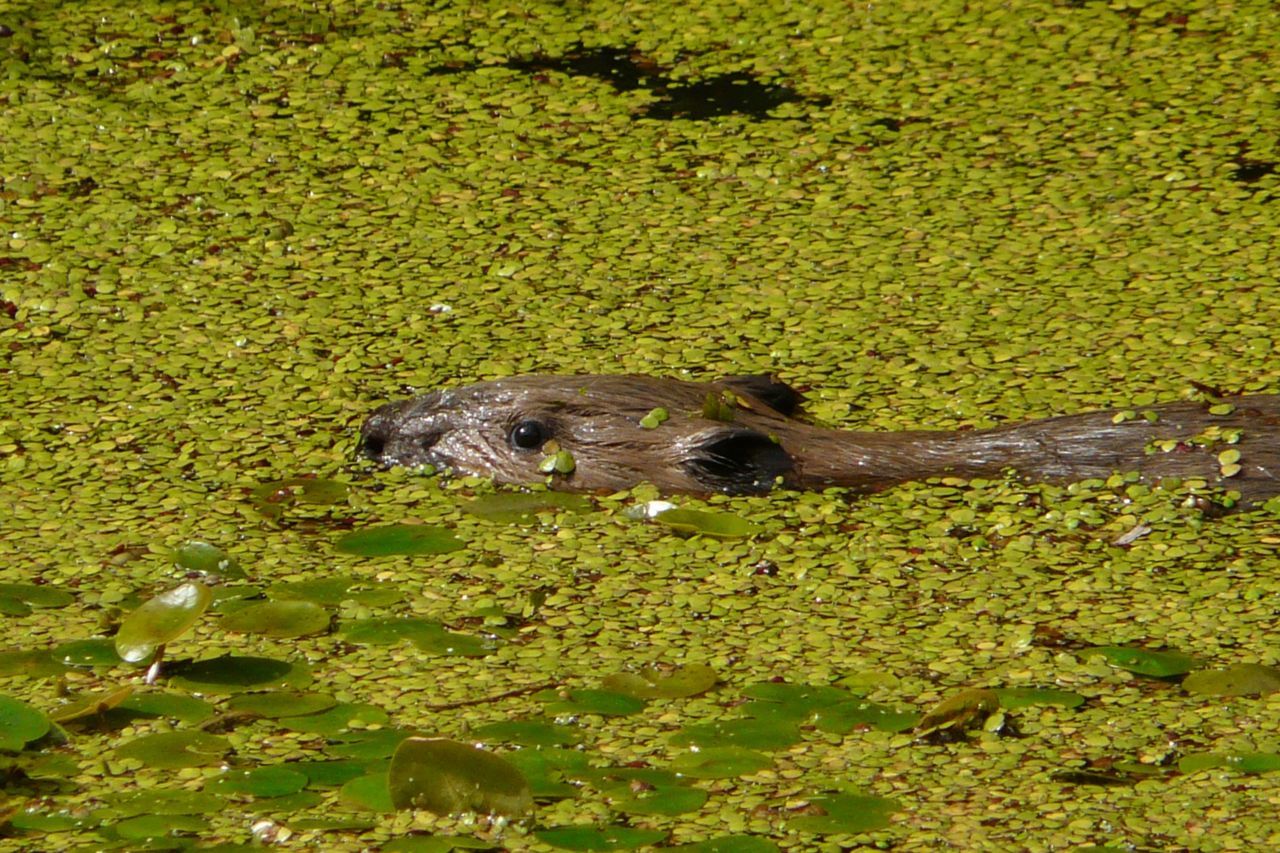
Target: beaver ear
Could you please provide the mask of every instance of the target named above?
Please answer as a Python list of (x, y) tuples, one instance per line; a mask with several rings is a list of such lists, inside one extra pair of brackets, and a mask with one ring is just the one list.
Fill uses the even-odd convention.
[(797, 413), (803, 401), (803, 393), (767, 374), (754, 374), (723, 377), (720, 382), (731, 390), (747, 395), (763, 402), (782, 415), (789, 417)]
[(730, 427), (710, 431), (695, 444), (691, 453), (682, 463), (684, 468), (698, 483), (709, 491), (717, 491), (732, 494), (756, 494), (770, 491), (779, 477), (785, 477), (794, 470), (794, 462), (782, 446), (762, 433), (741, 427)]

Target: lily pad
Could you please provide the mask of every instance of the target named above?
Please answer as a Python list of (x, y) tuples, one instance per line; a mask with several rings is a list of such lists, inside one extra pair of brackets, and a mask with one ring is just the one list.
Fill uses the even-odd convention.
[(372, 607), (394, 604), (404, 599), (405, 595), (400, 588), (392, 584), (345, 577), (330, 577), (312, 580), (275, 584), (268, 587), (265, 593), (269, 599), (280, 601), (303, 600), (326, 606), (337, 606), (347, 601)]
[(777, 845), (769, 840), (760, 836), (742, 834), (723, 836), (698, 842), (670, 847), (668, 851), (679, 851), (683, 853), (776, 853), (779, 849)]
[(537, 799), (562, 799), (576, 797), (580, 791), (580, 787), (568, 783), (566, 779), (578, 779), (590, 769), (588, 754), (576, 750), (551, 747), (541, 747), (534, 749), (524, 749), (509, 753), (505, 756), (525, 777), (530, 787), (531, 795)]
[(596, 714), (604, 716), (623, 716), (643, 710), (646, 705), (644, 701), (624, 694), (611, 691), (591, 689), (552, 689), (534, 693), (534, 698), (545, 703), (545, 709), (548, 714)]
[(607, 676), (602, 682), (605, 689), (629, 695), (639, 699), (667, 699), (682, 698), (700, 694), (712, 688), (718, 680), (718, 675), (714, 669), (702, 664), (691, 664), (666, 672), (651, 667), (633, 673), (627, 672)]
[(193, 572), (207, 577), (235, 581), (247, 579), (247, 574), (240, 566), (237, 560), (218, 547), (206, 542), (195, 540), (186, 543), (176, 550), (174, 554), (175, 565), (188, 572)]
[(272, 691), (274, 692), (241, 694), (233, 697), (227, 701), (227, 710), (232, 713), (246, 713), (269, 719), (315, 714), (325, 711), (337, 705), (337, 700), (330, 695), (289, 691)]
[(124, 700), (119, 707), (136, 715), (147, 717), (169, 718), (190, 724), (200, 723), (214, 714), (213, 705), (188, 694), (151, 692), (149, 693), (136, 693)]
[(1189, 692), (1203, 695), (1226, 696), (1265, 695), (1280, 691), (1280, 668), (1259, 664), (1247, 663), (1234, 665), (1225, 670), (1203, 670), (1191, 673), (1183, 682), (1183, 688)]
[(61, 644), (53, 649), (51, 654), (63, 663), (70, 666), (115, 666), (121, 664), (121, 658), (116, 649), (114, 638), (96, 637)]
[(230, 769), (209, 782), (206, 789), (213, 793), (222, 794), (246, 794), (254, 797), (265, 798), (280, 797), (300, 791), (308, 785), (308, 776), (283, 766), (267, 766), (249, 769)]
[(68, 667), (56, 660), (48, 649), (35, 649), (33, 650), (12, 650), (0, 652), (0, 676), (22, 676), (43, 678), (60, 676), (68, 671)]
[(507, 743), (530, 747), (547, 747), (571, 745), (580, 742), (581, 736), (577, 729), (543, 720), (505, 720), (479, 726), (472, 730), (472, 736), (479, 741)]
[(571, 493), (546, 491), (515, 493), (499, 493), (480, 497), (462, 505), (463, 510), (472, 515), (493, 522), (508, 524), (527, 524), (536, 522), (538, 513), (549, 512), (561, 512), (584, 513), (592, 511), (595, 507), (587, 497)]
[(263, 483), (252, 491), (250, 500), (262, 515), (273, 520), (279, 519), (287, 509), (297, 504), (332, 505), (346, 500), (348, 490), (346, 484), (333, 480), (316, 478), (294, 477)]
[(277, 638), (294, 638), (324, 633), (330, 626), (331, 618), (328, 611), (316, 604), (306, 601), (268, 601), (253, 603), (223, 616), (221, 624), (224, 629), (234, 632), (256, 634)]
[(0, 695), (0, 750), (19, 751), (29, 742), (39, 739), (47, 733), (51, 726), (50, 720), (44, 713), (20, 700), (4, 695)]
[(119, 819), (150, 813), (163, 815), (186, 814), (210, 814), (222, 811), (228, 806), (225, 798), (205, 792), (156, 788), (124, 793), (110, 793), (102, 795), (104, 816)]
[(666, 525), (681, 533), (692, 534), (700, 534), (723, 539), (743, 538), (755, 535), (761, 532), (764, 528), (741, 517), (728, 513), (678, 508), (671, 508), (652, 516), (658, 522)]
[(223, 755), (230, 750), (230, 745), (226, 738), (197, 731), (176, 731), (144, 735), (120, 746), (115, 751), (116, 757), (137, 759), (149, 767), (164, 769), (174, 769), (212, 765), (221, 762)]
[(664, 785), (642, 786), (622, 786), (606, 792), (612, 795), (611, 804), (614, 809), (627, 814), (646, 815), (673, 816), (699, 810), (709, 797), (705, 790), (681, 785)]
[(305, 775), (310, 787), (338, 787), (354, 778), (379, 772), (385, 773), (385, 767), (374, 767), (375, 762), (345, 759), (304, 761), (289, 762), (282, 766)]
[(107, 837), (111, 837), (127, 842), (141, 843), (165, 840), (206, 831), (209, 825), (207, 820), (199, 817), (183, 815), (160, 815), (146, 814), (119, 821), (100, 831)]
[(1101, 655), (1113, 666), (1148, 677), (1163, 678), (1181, 675), (1194, 669), (1201, 664), (1196, 658), (1177, 651), (1155, 651), (1132, 647), (1100, 646), (1085, 650), (1084, 656)]
[(151, 658), (158, 648), (172, 641), (190, 629), (209, 606), (213, 596), (207, 586), (190, 581), (147, 600), (124, 619), (115, 638), (116, 649), (122, 660), (133, 663), (143, 662)]
[(670, 737), (669, 742), (673, 745), (707, 749), (719, 747), (740, 747), (759, 750), (784, 749), (797, 743), (802, 739), (798, 728), (791, 722), (742, 718), (685, 727)]
[(543, 842), (559, 849), (579, 851), (596, 851), (629, 850), (656, 844), (667, 837), (667, 831), (618, 826), (599, 827), (591, 826), (567, 826), (535, 831), (533, 835)]
[(1178, 769), (1185, 774), (1207, 769), (1226, 769), (1237, 772), (1255, 774), (1274, 772), (1280, 770), (1280, 754), (1272, 752), (1220, 753), (1197, 753), (1184, 756), (1178, 761)]
[(672, 761), (671, 768), (685, 776), (696, 779), (721, 779), (734, 778), (753, 774), (772, 767), (774, 763), (772, 759), (764, 753), (751, 749), (740, 747), (717, 747), (697, 750), (679, 754)]
[(533, 802), (528, 783), (518, 769), (497, 755), (456, 741), (413, 737), (402, 742), (393, 755), (387, 778), (393, 804), (397, 810), (424, 809), (440, 815), (451, 815), (471, 812), (509, 816), (520, 816), (532, 810)]
[(59, 608), (64, 607), (75, 601), (74, 595), (67, 591), (54, 586), (20, 583), (0, 583), (0, 601), (12, 602), (16, 607), (11, 609), (0, 603), (1, 612), (17, 615), (25, 614), (32, 609)]
[(820, 834), (862, 833), (886, 828), (891, 825), (890, 816), (901, 807), (896, 801), (888, 798), (847, 794), (834, 794), (812, 797), (808, 808), (813, 812), (787, 820), (787, 827), (792, 830)]
[(1043, 688), (998, 688), (993, 691), (998, 697), (1001, 707), (1010, 710), (1037, 705), (1050, 704), (1070, 708), (1077, 708), (1085, 701), (1085, 697), (1075, 692)]
[(812, 718), (814, 725), (821, 731), (837, 734), (845, 734), (859, 727), (868, 727), (887, 732), (895, 733), (911, 729), (919, 723), (920, 715), (914, 711), (905, 711), (863, 699), (830, 705), (816, 710)]
[(421, 554), (439, 554), (452, 552), (465, 547), (465, 543), (460, 540), (447, 528), (425, 525), (393, 524), (356, 531), (340, 538), (335, 544), (337, 551), (368, 557)]
[(304, 665), (271, 658), (227, 655), (189, 663), (171, 675), (170, 681), (173, 685), (196, 692), (217, 694), (238, 693), (256, 689), (301, 689), (312, 683), (313, 677), (309, 668)]
[(360, 727), (379, 726), (386, 724), (389, 720), (387, 713), (377, 706), (366, 703), (340, 703), (322, 712), (299, 716), (291, 716), (280, 719), (279, 724), (293, 731), (315, 734), (332, 735), (347, 729), (355, 725)]
[(448, 631), (437, 622), (416, 618), (390, 617), (357, 621), (347, 624), (341, 632), (344, 639), (352, 644), (377, 645), (391, 645), (407, 639), (420, 650), (428, 653), (444, 655), (477, 657), (489, 654), (496, 648), (496, 641)]

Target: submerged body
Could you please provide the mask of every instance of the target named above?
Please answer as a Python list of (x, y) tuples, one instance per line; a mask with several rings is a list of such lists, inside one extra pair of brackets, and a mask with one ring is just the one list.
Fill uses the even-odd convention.
[[(426, 465), (516, 485), (546, 480), (551, 458), (560, 461), (551, 485), (577, 491), (618, 490), (649, 481), (665, 492), (748, 494), (775, 488), (818, 489), (834, 486), (873, 491), (902, 482), (942, 476), (996, 477), (1011, 469), (1031, 481), (1068, 482), (1136, 471), (1148, 483), (1170, 478), (1203, 480), (1209, 485), (1239, 492), (1246, 507), (1280, 493), (1280, 395), (1239, 396), (1219, 403), (1177, 402), (1144, 408), (1140, 413), (1107, 411), (1054, 417), (985, 430), (864, 432), (824, 429), (792, 417), (801, 401), (799, 393), (767, 376), (735, 377), (708, 383), (622, 375), (618, 376), (523, 376), (436, 392), (380, 407), (361, 429), (364, 454), (386, 465)], [(656, 409), (666, 410), (667, 419), (657, 424)]]

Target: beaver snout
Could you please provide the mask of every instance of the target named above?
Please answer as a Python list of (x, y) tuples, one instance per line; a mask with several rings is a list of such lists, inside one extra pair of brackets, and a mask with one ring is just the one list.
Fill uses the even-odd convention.
[(430, 452), (443, 435), (443, 431), (418, 427), (414, 428), (412, 419), (406, 418), (405, 408), (410, 401), (385, 405), (373, 413), (361, 428), (360, 452), (366, 457), (387, 466), (423, 464), (430, 461)]

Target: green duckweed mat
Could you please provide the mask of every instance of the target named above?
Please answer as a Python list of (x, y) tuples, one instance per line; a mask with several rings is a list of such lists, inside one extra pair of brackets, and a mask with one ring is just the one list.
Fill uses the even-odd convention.
[[(719, 540), (624, 516), (648, 491), (508, 511), (463, 509), (491, 485), (374, 470), (356, 460), (356, 428), (376, 404), (418, 390), (527, 372), (639, 372), (700, 378), (768, 370), (809, 389), (809, 416), (836, 427), (945, 428), (1190, 396), (1197, 383), (1230, 392), (1278, 392), (1280, 165), (1280, 11), (1270, 2), (613, 3), (85, 2), (0, 3), (0, 764), (0, 846), (9, 849), (236, 849), (259, 842), (306, 850), (617, 849), (702, 843), (696, 850), (984, 849), (1259, 850), (1277, 847), (1280, 561), (1276, 506), (1221, 518), (1120, 478), (1063, 488), (1004, 482), (910, 484), (878, 495), (792, 494), (679, 503), (748, 518), (757, 533)], [(408, 734), (484, 745), (524, 775), (533, 811), (494, 819), (395, 809), (388, 789), (432, 801), (387, 767)], [(129, 650), (165, 644), (160, 671), (119, 660), (114, 633), (142, 602), (188, 583), (170, 635), (134, 616)], [(337, 547), (343, 535), (389, 525), (419, 553), (374, 555)], [(473, 803), (528, 802), (502, 764), (506, 798), (483, 792)]]

